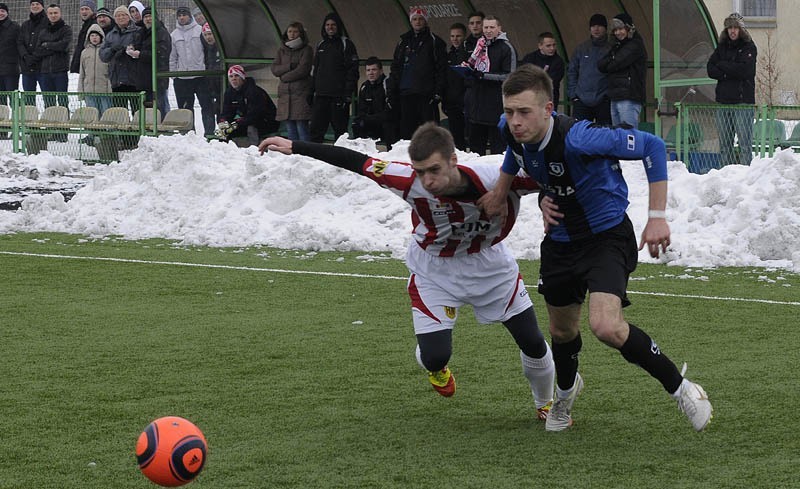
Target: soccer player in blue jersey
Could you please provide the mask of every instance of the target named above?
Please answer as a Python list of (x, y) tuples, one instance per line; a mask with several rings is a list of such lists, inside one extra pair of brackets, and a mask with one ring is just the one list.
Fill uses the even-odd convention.
[[(578, 371), (578, 357), (582, 344), (580, 329), (581, 307), (589, 291), (589, 328), (600, 341), (619, 350), (625, 360), (641, 367), (661, 383), (698, 431), (704, 430), (712, 418), (712, 407), (703, 388), (683, 377), (675, 365), (648, 334), (623, 318), (622, 308), (630, 304), (626, 294), (628, 279), (637, 264), (638, 251), (646, 245), (651, 256), (656, 257), (670, 245), (670, 230), (666, 220), (667, 177), (665, 144), (659, 137), (627, 127), (601, 127), (553, 112), (552, 85), (547, 73), (534, 65), (525, 65), (510, 75), (503, 85), (504, 114), (498, 126), (509, 143), (498, 184), (478, 202), (488, 215), (505, 218), (507, 189), (521, 167), (541, 185), (540, 202), (546, 222), (546, 235), (541, 245), (539, 293), (543, 295), (548, 309), (557, 382), (555, 400), (546, 422), (546, 431), (561, 431), (572, 425), (572, 405), (585, 384)], [(649, 185), (649, 218), (638, 247), (632, 223), (626, 214), (628, 191), (618, 160), (643, 160)]]

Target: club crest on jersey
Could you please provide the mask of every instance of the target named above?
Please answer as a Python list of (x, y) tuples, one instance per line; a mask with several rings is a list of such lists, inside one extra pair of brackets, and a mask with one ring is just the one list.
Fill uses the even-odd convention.
[(373, 174), (377, 176), (382, 176), (387, 168), (389, 166), (390, 162), (382, 160), (374, 161), (372, 166), (373, 170)]
[(444, 310), (446, 315), (449, 319), (455, 319), (456, 315), (456, 308), (451, 306), (444, 306)]
[(635, 137), (632, 133), (627, 136), (627, 148), (630, 152), (635, 150)]
[(445, 203), (439, 202), (432, 206), (431, 210), (432, 216), (445, 216), (450, 214), (454, 212), (451, 203)]
[(565, 172), (565, 168), (563, 162), (549, 162), (549, 173), (553, 175), (558, 177), (563, 176)]

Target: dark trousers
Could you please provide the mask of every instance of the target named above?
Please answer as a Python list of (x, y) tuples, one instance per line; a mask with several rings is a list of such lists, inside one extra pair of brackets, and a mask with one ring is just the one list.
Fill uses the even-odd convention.
[[(15, 75), (0, 75), (0, 92), (10, 92), (15, 91), (19, 89), (19, 81), (20, 77), (18, 73)], [(9, 97), (5, 95), (0, 95), (0, 104), (5, 105), (11, 105), (11, 101)]]
[(406, 95), (400, 95), (400, 138), (410, 140), (415, 130), (424, 123), (430, 121), (439, 121), (438, 103), (431, 103), (432, 99), (431, 96), (415, 94), (410, 94)]
[(30, 93), (25, 95), (23, 99), (23, 105), (36, 105), (36, 98), (37, 84), (41, 86), (39, 73), (30, 73), (28, 74), (22, 74), (22, 82), (23, 90)]
[(384, 143), (391, 148), (391, 145), (396, 142), (396, 134), (395, 126), (393, 121), (375, 122), (362, 122), (358, 120), (354, 120), (352, 128), (353, 136), (357, 138), (368, 138), (382, 141)]
[(312, 115), (310, 123), (310, 138), (311, 142), (322, 143), (329, 124), (331, 125), (334, 131), (335, 138), (337, 138), (346, 132), (349, 120), (349, 110), (350, 104), (343, 101), (343, 97), (337, 97), (323, 96), (315, 95), (312, 107)]
[(453, 137), (456, 148), (457, 148), (463, 151), (466, 149), (465, 122), (464, 106), (453, 106), (444, 108), (444, 111), (448, 118), (449, 129)]
[(201, 114), (203, 125), (204, 135), (208, 136), (213, 134), (215, 129), (215, 120), (213, 102), (207, 79), (200, 77), (187, 79), (177, 78), (173, 78), (173, 85), (176, 97), (178, 108), (190, 109), (194, 114), (194, 101), (196, 96), (201, 108)]
[[(68, 75), (66, 71), (63, 72), (51, 73), (43, 73), (39, 74), (38, 78), (40, 89), (44, 92), (68, 92)], [(56, 96), (45, 96), (44, 99), (45, 107), (56, 105)], [(68, 98), (66, 93), (62, 95), (58, 95), (58, 105), (68, 107)]]
[(470, 127), (469, 146), (471, 151), (476, 153), (482, 156), (486, 154), (487, 141), (489, 146), (490, 154), (502, 154), (506, 148), (506, 145), (502, 139), (498, 128), (494, 125), (483, 124), (471, 122)]
[(572, 117), (578, 120), (589, 120), (601, 125), (606, 125), (610, 126), (612, 123), (610, 105), (610, 101), (608, 98), (604, 98), (601, 102), (594, 106), (589, 106), (578, 100), (573, 101)]
[(128, 107), (132, 114), (140, 109), (138, 97), (133, 96), (139, 91), (134, 86), (126, 85), (120, 85), (112, 88), (112, 92), (115, 94), (131, 94), (126, 96), (113, 96), (112, 101), (112, 105), (115, 107)]

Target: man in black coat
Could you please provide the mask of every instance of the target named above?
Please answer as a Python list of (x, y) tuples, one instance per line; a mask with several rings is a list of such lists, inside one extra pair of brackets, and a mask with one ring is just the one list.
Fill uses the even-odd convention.
[(390, 96), (393, 106), (399, 107), (400, 115), (400, 137), (409, 140), (416, 129), (426, 121), (439, 121), (439, 104), (446, 88), (447, 66), (447, 58), (446, 45), (440, 37), (432, 33), (427, 24), (427, 10), (414, 6), (409, 15), (412, 29), (401, 36), (401, 40), (395, 48), (390, 76)]
[[(22, 76), (22, 84), (24, 92), (36, 92), (38, 83), (41, 87), (40, 76), (40, 71), (41, 59), (34, 53), (39, 46), (39, 36), (41, 31), (48, 25), (48, 21), (42, 1), (36, 0), (31, 0), (29, 19), (22, 23), (17, 41), (17, 45), (20, 69)], [(25, 103), (31, 105), (35, 103), (35, 96), (26, 96)]]
[[(464, 77), (453, 69), (448, 69), (447, 78), (447, 85), (442, 107), (444, 112), (448, 117), (449, 129), (453, 136), (456, 147), (462, 151), (466, 149), (464, 101), (466, 88)], [(467, 29), (464, 24), (456, 23), (450, 26), (450, 46), (447, 52), (447, 62), (450, 67), (459, 67), (470, 57), (464, 45)]]
[(390, 147), (395, 141), (395, 130), (393, 112), (388, 102), (386, 91), (387, 78), (383, 71), (381, 61), (374, 56), (367, 59), (365, 63), (366, 80), (362, 84), (360, 88), (357, 103), (357, 112), (352, 125), (354, 138), (369, 138), (383, 141)]
[[(63, 21), (61, 9), (58, 5), (52, 4), (47, 8), (48, 25), (39, 34), (38, 45), (33, 54), (40, 60), (39, 72), (39, 83), (42, 91), (59, 92), (65, 92), (58, 97), (59, 105), (68, 106), (68, 99), (66, 94), (68, 87), (68, 73), (70, 61), (69, 53), (72, 40), (72, 29)], [(55, 105), (55, 97), (45, 97), (45, 106)]]
[(563, 60), (557, 52), (555, 36), (550, 32), (544, 32), (538, 35), (538, 49), (528, 54), (521, 60), (520, 65), (529, 63), (541, 67), (549, 76), (553, 83), (553, 97), (554, 111), (557, 111), (560, 95), (560, 86), (565, 73), (565, 65)]
[(97, 7), (94, 0), (80, 0), (80, 4), (79, 15), (83, 23), (79, 32), (70, 65), (70, 73), (79, 73), (80, 69), (80, 59), (85, 43), (88, 30), (90, 26), (97, 23), (96, 16)]
[[(155, 51), (156, 57), (157, 71), (165, 72), (169, 71), (169, 58), (172, 47), (170, 34), (160, 19), (156, 25), (156, 49), (154, 50), (152, 44), (152, 36), (153, 20), (151, 8), (147, 7), (142, 12), (142, 27), (134, 34), (134, 51), (136, 63), (134, 63), (135, 83), (136, 88), (146, 92), (146, 102), (152, 102), (154, 97), (152, 81), (152, 56)], [(155, 104), (164, 116), (170, 107), (163, 103), (169, 86), (169, 78), (163, 77), (157, 79), (158, 102)]]
[[(753, 104), (755, 104), (755, 84), (757, 49), (746, 27), (742, 16), (738, 13), (733, 13), (724, 20), (724, 29), (720, 34), (718, 45), (707, 63), (707, 70), (709, 77), (717, 80), (715, 102), (731, 106), (718, 110), (716, 115), (719, 137), (721, 160), (722, 165), (737, 163), (749, 165), (752, 158)], [(734, 148), (734, 135), (738, 136), (740, 150), (737, 160)]]
[[(19, 86), (19, 57), (17, 47), (17, 40), (19, 36), (20, 29), (19, 25), (8, 17), (8, 6), (4, 3), (0, 3), (0, 92), (5, 91), (9, 92), (18, 90)], [(9, 101), (7, 96), (0, 96), (0, 104), (6, 105), (10, 105)]]
[(274, 103), (266, 92), (262, 88), (258, 87), (252, 78), (248, 78), (242, 66), (233, 64), (228, 71), (228, 79), (231, 86), (225, 91), (222, 111), (218, 119), (220, 135), (228, 140), (232, 140), (239, 146), (257, 145), (266, 135), (277, 131), (279, 124), (275, 120), (277, 109)]
[(351, 98), (356, 89), (359, 73), (358, 54), (355, 46), (351, 40), (344, 35), (345, 30), (340, 17), (335, 13), (330, 13), (324, 19), (321, 31), (322, 40), (318, 43), (315, 51), (313, 72), (314, 84), (314, 91), (310, 124), (310, 138), (312, 142), (322, 143), (329, 124), (333, 127), (336, 139), (347, 131)]
[(615, 40), (610, 50), (598, 63), (599, 72), (606, 74), (608, 89), (607, 93), (610, 99), (611, 116), (613, 125), (628, 125), (634, 128), (638, 127), (640, 113), (646, 98), (646, 74), (647, 54), (643, 39), (634, 26), (632, 18), (626, 13), (620, 13), (611, 20), (611, 30)]

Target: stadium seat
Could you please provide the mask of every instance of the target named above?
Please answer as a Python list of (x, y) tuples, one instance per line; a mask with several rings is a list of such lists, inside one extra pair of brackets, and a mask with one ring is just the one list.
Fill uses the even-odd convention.
[(771, 119), (759, 119), (754, 122), (753, 129), (753, 147), (754, 151), (760, 150), (760, 144), (762, 141), (768, 146), (775, 147), (779, 146), (781, 142), (785, 140), (785, 127), (782, 121)]
[(792, 130), (791, 134), (788, 139), (786, 139), (780, 142), (780, 146), (783, 148), (792, 148), (796, 151), (800, 150), (800, 123), (797, 123)]
[(69, 120), (69, 121), (55, 125), (58, 127), (81, 129), (92, 123), (97, 122), (99, 117), (99, 112), (97, 108), (85, 106), (86, 107), (80, 107), (75, 110)]
[[(162, 123), (162, 115), (159, 109), (147, 108), (146, 107), (144, 116), (145, 118), (145, 128), (149, 130), (153, 129), (153, 111), (155, 110), (159, 128)], [(137, 110), (134, 114), (132, 120), (131, 125), (131, 129), (138, 130), (139, 128), (139, 123), (140, 111)]]
[(184, 133), (194, 129), (194, 115), (192, 111), (188, 109), (171, 109), (165, 116), (159, 128), (159, 132), (175, 132)]
[(38, 119), (38, 120), (26, 123), (28, 126), (37, 128), (58, 127), (63, 124), (68, 122), (69, 118), (69, 111), (67, 107), (61, 106), (51, 106), (46, 108)]
[(127, 108), (123, 107), (111, 107), (104, 112), (99, 121), (87, 124), (86, 127), (90, 129), (121, 130), (126, 130), (130, 128), (131, 119)]

